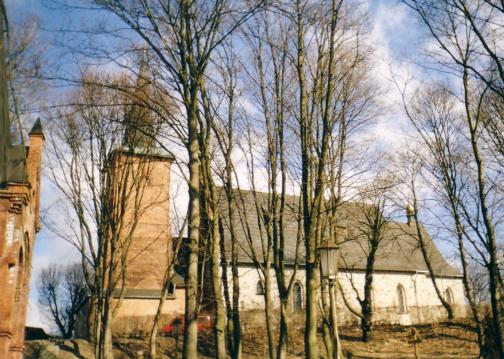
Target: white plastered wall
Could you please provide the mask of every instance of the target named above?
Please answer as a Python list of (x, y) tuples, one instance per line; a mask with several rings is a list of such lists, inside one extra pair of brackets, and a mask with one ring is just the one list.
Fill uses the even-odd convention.
[[(446, 318), (446, 313), (436, 293), (430, 277), (424, 272), (413, 273), (409, 272), (378, 272), (373, 275), (373, 295), (374, 321), (407, 325), (414, 323), (434, 322)], [(260, 278), (257, 268), (242, 266), (239, 268), (240, 284), (240, 310), (244, 311), (255, 310), (262, 310), (264, 306), (264, 296), (257, 293), (257, 284)], [(339, 282), (349, 305), (356, 310), (361, 310), (355, 293), (355, 289), (363, 299), (364, 280), (364, 271), (352, 271), (346, 270), (339, 273)], [(461, 278), (448, 277), (438, 278), (436, 282), (440, 290), (444, 295), (447, 288), (451, 290), (453, 297), (455, 316), (465, 316), (466, 302)], [(337, 297), (338, 315), (342, 321), (351, 322), (359, 319), (350, 313), (345, 304), (339, 291)], [(406, 313), (399, 313), (397, 290), (398, 285), (403, 286), (407, 310)], [(274, 270), (271, 270), (272, 302), (279, 303)], [(305, 273), (303, 269), (298, 269), (295, 280), (299, 281), (305, 294)], [(289, 279), (292, 275), (292, 270), (288, 269), (286, 273)], [(231, 273), (229, 270), (228, 277), (231, 289)]]

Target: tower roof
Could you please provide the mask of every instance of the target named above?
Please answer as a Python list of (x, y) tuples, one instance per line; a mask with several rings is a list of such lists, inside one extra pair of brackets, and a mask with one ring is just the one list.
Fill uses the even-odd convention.
[(37, 119), (32, 127), (32, 128), (29, 133), (29, 135), (39, 135), (44, 136), (44, 134), (40, 118), (37, 118)]
[(123, 145), (132, 148), (151, 148), (155, 147), (155, 130), (151, 111), (147, 106), (149, 99), (149, 93), (151, 89), (151, 84), (150, 75), (148, 69), (148, 59), (145, 49), (140, 64), (138, 76), (132, 99), (132, 107), (125, 119), (125, 129)]

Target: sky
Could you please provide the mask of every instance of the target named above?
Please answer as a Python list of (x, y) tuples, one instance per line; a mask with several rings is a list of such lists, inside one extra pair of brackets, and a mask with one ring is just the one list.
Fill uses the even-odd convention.
[[(404, 145), (403, 134), (405, 121), (397, 106), (401, 98), (392, 81), (391, 72), (401, 81), (408, 79), (416, 81), (425, 75), (416, 63), (421, 56), (422, 32), (412, 13), (397, 0), (370, 0), (364, 5), (368, 7), (370, 28), (369, 38), (374, 48), (374, 76), (384, 89), (382, 99), (387, 107), (387, 114), (380, 117), (373, 130), (376, 138), (394, 148), (399, 148)], [(66, 27), (72, 21), (81, 27), (104, 20), (96, 11), (83, 11), (67, 12), (54, 7), (55, 2), (47, 0), (5, 0), (11, 21), (15, 22), (29, 15), (36, 15), (41, 21), (41, 37), (52, 45), (48, 50), (48, 56), (53, 62), (49, 65), (59, 69), (63, 64), (61, 59), (71, 57), (72, 53), (58, 48), (57, 40), (61, 40), (62, 34), (55, 35), (53, 30)], [(36, 283), (41, 269), (52, 263), (66, 264), (74, 262), (77, 258), (77, 252), (70, 245), (50, 232), (47, 227), (43, 226), (36, 239), (32, 265), (31, 285), (27, 325), (47, 327), (38, 310)], [(42, 180), (42, 215), (59, 204), (57, 191), (46, 171)], [(65, 34), (65, 36), (75, 36), (76, 47), (82, 41), (77, 34)], [(69, 66), (66, 70), (70, 73), (79, 69)], [(70, 219), (63, 217), (55, 219), (63, 223)]]

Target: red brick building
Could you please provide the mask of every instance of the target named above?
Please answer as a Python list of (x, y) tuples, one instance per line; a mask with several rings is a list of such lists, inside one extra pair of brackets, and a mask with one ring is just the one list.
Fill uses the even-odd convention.
[(39, 217), (40, 179), (41, 155), (44, 139), (40, 119), (36, 122), (29, 134), (29, 146), (19, 145), (13, 145), (11, 141), (11, 126), (9, 118), (9, 99), (7, 89), (5, 58), (4, 19), (0, 15), (0, 74), (0, 226), (0, 358), (11, 358), (15, 359), (23, 357), (24, 335), (32, 253), (36, 233), (40, 228)]

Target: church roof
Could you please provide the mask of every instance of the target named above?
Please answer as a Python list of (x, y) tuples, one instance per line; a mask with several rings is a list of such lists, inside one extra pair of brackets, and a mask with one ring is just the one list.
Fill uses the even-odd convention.
[[(423, 272), (428, 270), (418, 244), (416, 225), (391, 221), (387, 223), (382, 241), (376, 253), (374, 271), (414, 272), (419, 271)], [(262, 244), (267, 242), (263, 222), (258, 223), (256, 201), (261, 209), (267, 204), (268, 193), (245, 191), (236, 191), (234, 200), (238, 204), (234, 209), (234, 224), (239, 252), (239, 262), (243, 264), (254, 264), (254, 255), (259, 261), (263, 261), (262, 250)], [(338, 210), (338, 225), (347, 228), (347, 234), (343, 242), (340, 246), (340, 269), (364, 270), (366, 266), (368, 247), (368, 242), (361, 230), (364, 222), (364, 217), (361, 205), (354, 203), (341, 204)], [(298, 216), (297, 209), (300, 197), (294, 196), (286, 196), (286, 209), (284, 213), (284, 232), (285, 244), (284, 258), (287, 263), (293, 264), (296, 259), (296, 246), (298, 253), (298, 264), (305, 264), (305, 248), (303, 236), (298, 240)], [(423, 226), (420, 226), (426, 247), (435, 275), (442, 276), (460, 276), (459, 271), (447, 263)], [(227, 202), (222, 190), (220, 210), (223, 218), (224, 240), (226, 255), (230, 260), (231, 247)]]

